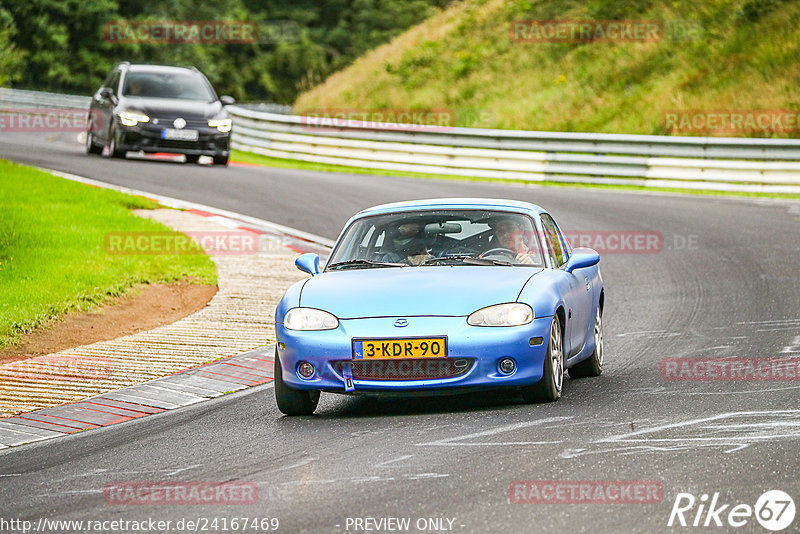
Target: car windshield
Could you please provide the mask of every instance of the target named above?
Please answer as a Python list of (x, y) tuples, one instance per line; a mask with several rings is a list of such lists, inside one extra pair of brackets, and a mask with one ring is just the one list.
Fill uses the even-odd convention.
[(406, 211), (364, 217), (355, 221), (346, 231), (331, 255), (326, 270), (404, 267), (408, 266), (421, 267), (437, 265), (470, 266), (476, 265), (505, 266), (544, 266), (539, 240), (532, 219), (524, 214), (491, 210), (449, 210)]
[(165, 98), (207, 102), (211, 102), (216, 99), (210, 88), (200, 73), (188, 71), (184, 72), (178, 71), (176, 72), (130, 72), (126, 75), (122, 95), (130, 97)]

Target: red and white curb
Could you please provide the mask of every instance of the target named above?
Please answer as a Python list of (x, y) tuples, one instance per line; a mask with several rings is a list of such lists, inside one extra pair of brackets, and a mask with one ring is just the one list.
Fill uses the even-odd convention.
[(263, 384), (271, 384), (273, 377), (273, 364), (274, 344), (267, 346), (151, 381), (106, 393), (80, 401), (43, 409), (0, 420), (0, 449), (7, 448), (116, 424), (205, 401), (225, 394)]

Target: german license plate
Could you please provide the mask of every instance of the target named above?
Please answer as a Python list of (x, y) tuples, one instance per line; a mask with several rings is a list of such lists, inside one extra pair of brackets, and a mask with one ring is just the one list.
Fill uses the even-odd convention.
[(389, 339), (362, 339), (353, 341), (353, 354), (355, 359), (417, 358), (447, 357), (447, 346), (446, 337), (434, 337), (432, 338), (411, 338)]
[(162, 139), (169, 140), (197, 141), (199, 137), (199, 133), (198, 130), (191, 130), (175, 129), (167, 128), (162, 130)]

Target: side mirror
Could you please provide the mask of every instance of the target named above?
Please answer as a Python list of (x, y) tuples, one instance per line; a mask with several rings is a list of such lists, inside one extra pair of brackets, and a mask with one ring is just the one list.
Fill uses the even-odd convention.
[(301, 255), (296, 259), (295, 264), (299, 270), (310, 274), (314, 276), (320, 273), (320, 267), (319, 265), (320, 259), (318, 255), (314, 253), (307, 253)]
[(220, 101), (223, 106), (232, 105), (236, 102), (234, 98), (230, 96), (225, 95), (220, 97)]
[(590, 248), (575, 248), (565, 266), (565, 271), (570, 273), (577, 269), (593, 266), (599, 263), (600, 257), (596, 251)]
[(115, 101), (116, 98), (112, 89), (107, 87), (103, 87), (99, 92), (99, 96), (102, 98), (109, 99), (107, 100)]

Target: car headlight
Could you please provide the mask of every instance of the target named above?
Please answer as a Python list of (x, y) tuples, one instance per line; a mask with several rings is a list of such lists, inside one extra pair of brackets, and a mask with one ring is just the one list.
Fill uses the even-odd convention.
[(322, 310), (311, 308), (293, 308), (285, 315), (284, 322), (285, 327), (291, 330), (309, 331), (314, 330), (328, 330), (337, 328), (339, 324), (338, 319), (333, 315)]
[(146, 123), (150, 121), (150, 118), (146, 115), (141, 113), (129, 111), (123, 111), (118, 114), (121, 123), (126, 126), (136, 126), (139, 122)]
[(529, 323), (533, 320), (534, 314), (532, 308), (526, 304), (520, 303), (507, 303), (487, 307), (476, 311), (469, 316), (467, 320), (468, 324), (474, 326), (498, 327), (517, 326)]
[(208, 125), (211, 127), (215, 127), (220, 132), (225, 133), (231, 131), (232, 127), (232, 119), (228, 118), (222, 119), (213, 119), (208, 121)]

